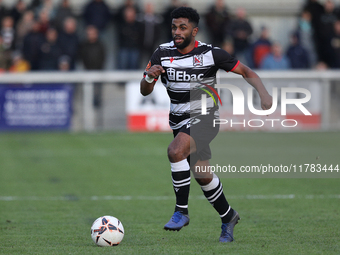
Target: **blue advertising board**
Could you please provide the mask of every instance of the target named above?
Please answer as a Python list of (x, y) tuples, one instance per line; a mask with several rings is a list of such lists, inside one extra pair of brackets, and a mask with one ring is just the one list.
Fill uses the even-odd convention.
[(73, 87), (69, 84), (35, 84), (28, 86), (12, 84), (8, 85), (0, 84), (0, 130), (65, 130), (70, 129), (72, 113), (72, 103)]

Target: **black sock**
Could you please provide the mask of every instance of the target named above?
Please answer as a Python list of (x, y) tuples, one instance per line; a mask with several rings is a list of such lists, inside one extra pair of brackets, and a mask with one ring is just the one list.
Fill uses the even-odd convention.
[[(188, 214), (188, 202), (190, 186), (190, 168), (186, 160), (184, 161), (186, 162), (182, 161), (177, 163), (171, 163), (172, 171), (172, 178), (173, 186), (176, 197), (176, 204), (175, 211), (180, 211), (184, 213), (184, 214)], [(189, 169), (184, 169), (187, 168)]]
[(202, 190), (203, 191), (205, 196), (219, 214), (223, 223), (229, 223), (232, 218), (233, 214), (233, 210), (228, 203), (224, 195), (223, 190), (222, 184), (217, 176), (214, 173), (214, 177), (213, 179), (209, 184), (201, 186)]
[(173, 186), (175, 192), (176, 198), (176, 204), (175, 211), (180, 211), (184, 213), (184, 214), (188, 214), (188, 201), (190, 186), (190, 171), (182, 171), (180, 172), (172, 172), (172, 176)]

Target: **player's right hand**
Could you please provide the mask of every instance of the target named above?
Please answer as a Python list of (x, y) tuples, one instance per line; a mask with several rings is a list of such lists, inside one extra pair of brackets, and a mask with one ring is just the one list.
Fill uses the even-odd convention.
[(150, 67), (150, 69), (146, 72), (149, 77), (156, 78), (163, 73), (165, 73), (165, 71), (161, 65), (152, 65), (154, 66)]

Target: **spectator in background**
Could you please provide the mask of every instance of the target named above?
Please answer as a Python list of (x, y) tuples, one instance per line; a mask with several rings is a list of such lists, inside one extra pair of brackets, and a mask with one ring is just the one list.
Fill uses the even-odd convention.
[(58, 67), (59, 71), (61, 71), (65, 72), (70, 71), (70, 58), (67, 56), (61, 56), (58, 61)]
[(314, 34), (314, 43), (316, 47), (317, 54), (319, 60), (320, 55), (320, 51), (322, 51), (322, 42), (320, 42), (321, 24), (321, 16), (324, 12), (324, 7), (320, 4), (318, 0), (307, 0), (303, 10), (309, 11), (311, 15), (311, 23), (313, 28)]
[(59, 32), (61, 32), (63, 29), (63, 25), (66, 18), (71, 17), (75, 17), (75, 16), (70, 5), (70, 4), (69, 0), (62, 0), (60, 4), (56, 10), (54, 21), (54, 24), (58, 31)]
[(48, 12), (49, 11), (42, 10), (39, 14), (38, 23), (39, 21), (39, 32), (43, 34), (44, 36), (46, 32), (47, 31), (51, 24), (50, 23), (50, 18)]
[(1, 26), (1, 31), (0, 31), (3, 41), (3, 46), (4, 48), (9, 50), (14, 49), (15, 43), (15, 36), (14, 21), (12, 17), (11, 16), (7, 16), (3, 18)]
[(79, 49), (79, 56), (86, 70), (102, 70), (104, 67), (106, 52), (104, 45), (100, 40), (97, 28), (95, 26), (89, 25), (86, 29), (86, 40), (81, 43)]
[(231, 26), (231, 33), (234, 43), (235, 54), (236, 58), (240, 60), (241, 62), (245, 63), (247, 62), (245, 56), (246, 51), (249, 47), (249, 39), (253, 31), (252, 27), (246, 18), (246, 12), (244, 8), (238, 8), (236, 12), (236, 19), (232, 21)]
[(118, 64), (118, 69), (125, 69), (129, 70), (138, 69), (140, 65), (140, 51), (141, 43), (143, 36), (143, 27), (141, 23), (136, 20), (136, 10), (132, 7), (127, 7), (124, 12), (124, 19), (123, 23), (118, 26), (118, 39), (119, 43), (118, 58), (117, 62)]
[(303, 47), (307, 50), (311, 67), (315, 66), (317, 62), (317, 56), (316, 49), (314, 41), (314, 32), (311, 21), (312, 18), (310, 12), (307, 10), (303, 10), (298, 21), (298, 26), (297, 30), (299, 34), (300, 38), (300, 42), (302, 46)]
[(324, 7), (320, 4), (318, 0), (306, 0), (306, 2), (303, 8), (304, 10), (308, 10), (311, 13), (312, 17), (312, 23), (314, 30), (319, 32), (320, 28), (320, 18), (321, 16), (324, 12)]
[(58, 70), (58, 62), (62, 52), (57, 42), (58, 36), (57, 30), (54, 28), (49, 28), (46, 32), (45, 38), (40, 48), (39, 65), (39, 70), (47, 70), (51, 71)]
[(181, 6), (179, 0), (171, 0), (171, 2), (169, 6), (167, 7), (166, 8), (162, 15), (163, 17), (163, 28), (162, 30), (166, 31), (166, 35), (167, 41), (172, 41), (173, 39), (171, 31), (171, 27), (172, 21), (171, 16), (171, 12), (175, 9)]
[(18, 21), (18, 23), (16, 27), (16, 39), (15, 46), (16, 44), (16, 49), (22, 50), (23, 45), (23, 41), (25, 37), (32, 29), (34, 23), (35, 23), (33, 11), (29, 10), (24, 13), (22, 18)]
[(11, 51), (5, 48), (3, 44), (3, 39), (0, 34), (0, 73), (5, 72), (8, 68), (10, 64), (11, 58)]
[(23, 60), (22, 54), (18, 51), (17, 51), (12, 54), (12, 64), (9, 69), (9, 72), (26, 72), (30, 70), (30, 66), (29, 62), (24, 59)]
[(332, 67), (335, 68), (340, 68), (340, 20), (337, 20), (334, 24), (334, 34), (332, 38), (331, 39), (331, 45), (333, 53), (333, 60)]
[(16, 27), (19, 20), (20, 20), (27, 9), (26, 3), (22, 0), (18, 0), (15, 5), (12, 9), (10, 13), (10, 14), (14, 21), (14, 27)]
[(145, 13), (144, 13), (142, 21), (143, 25), (143, 46), (142, 44), (143, 52), (142, 56), (143, 62), (142, 60), (143, 63), (147, 62), (150, 56), (151, 56), (155, 49), (158, 44), (158, 40), (160, 39), (160, 34), (161, 30), (160, 26), (162, 22), (162, 21), (161, 17), (160, 17), (154, 13), (154, 5), (150, 2), (145, 5)]
[(300, 40), (299, 33), (295, 32), (296, 33), (292, 33), (290, 40), (290, 45), (287, 51), (287, 56), (289, 60), (292, 69), (307, 69), (311, 67), (310, 65), (309, 56), (307, 50), (301, 45)]
[(324, 5), (324, 13), (321, 15), (320, 20), (320, 26), (319, 41), (321, 45), (320, 49), (319, 50), (319, 60), (323, 61), (324, 62), (329, 66), (331, 67), (333, 63), (332, 62), (333, 56), (332, 54), (331, 39), (333, 35), (334, 28), (334, 24), (337, 19), (337, 18), (334, 11), (335, 7), (333, 1), (329, 0), (327, 0)]
[(288, 58), (282, 54), (282, 48), (280, 43), (276, 42), (272, 45), (271, 49), (271, 53), (266, 56), (263, 60), (260, 67), (262, 68), (260, 69), (273, 70), (286, 70), (290, 68), (290, 64)]
[(217, 46), (221, 46), (226, 36), (224, 35), (228, 34), (228, 28), (230, 21), (229, 14), (227, 9), (223, 1), (224, 0), (216, 0), (214, 5), (212, 6), (208, 12), (205, 17), (206, 19), (206, 24), (208, 28), (208, 32), (210, 33), (210, 39), (213, 45)]
[(119, 7), (115, 15), (114, 14), (114, 18), (117, 23), (118, 24), (122, 24), (120, 23), (124, 22), (124, 17), (125, 9), (128, 8), (133, 8), (135, 9), (137, 14), (140, 13), (140, 9), (138, 5), (133, 1), (135, 0), (125, 0), (123, 4)]
[(70, 59), (70, 70), (74, 70), (75, 68), (76, 59), (78, 50), (79, 42), (78, 36), (77, 33), (77, 22), (75, 18), (69, 17), (65, 19), (64, 24), (63, 30), (64, 31), (60, 32), (59, 39), (59, 44), (61, 48), (62, 52), (62, 55), (67, 55)]
[[(79, 54), (84, 66), (88, 70), (102, 70), (104, 67), (106, 51), (104, 45), (100, 40), (98, 31), (95, 26), (89, 25), (86, 30), (86, 40), (82, 42), (80, 46), (80, 50)], [(102, 105), (102, 83), (94, 83), (94, 94), (93, 105), (98, 108)]]
[(42, 0), (31, 0), (31, 2), (28, 9), (33, 10), (35, 13), (35, 9), (39, 7), (42, 3)]
[(271, 42), (269, 39), (269, 32), (268, 28), (264, 27), (261, 27), (261, 33), (259, 39), (255, 41), (255, 42), (251, 47), (251, 54), (252, 58), (251, 59), (252, 63), (248, 63), (251, 68), (259, 68), (261, 64), (263, 59), (271, 52)]
[(86, 26), (91, 25), (95, 26), (99, 31), (103, 31), (106, 27), (110, 20), (110, 12), (109, 8), (106, 3), (102, 0), (93, 0), (90, 2), (85, 7), (85, 9), (83, 14)]
[(3, 18), (7, 16), (9, 13), (8, 9), (3, 5), (3, 0), (0, 0), (0, 23), (1, 23)]
[(55, 10), (53, 2), (53, 0), (43, 0), (38, 2), (40, 3), (33, 9), (37, 17), (38, 16), (39, 16), (41, 12), (45, 12), (48, 17), (49, 20), (53, 20), (55, 16)]
[(30, 63), (31, 69), (32, 70), (37, 70), (39, 69), (39, 65), (40, 49), (42, 44), (44, 40), (44, 36), (40, 33), (39, 28), (39, 22), (35, 21), (33, 25), (31, 31), (24, 37), (23, 44), (23, 55), (26, 60)]

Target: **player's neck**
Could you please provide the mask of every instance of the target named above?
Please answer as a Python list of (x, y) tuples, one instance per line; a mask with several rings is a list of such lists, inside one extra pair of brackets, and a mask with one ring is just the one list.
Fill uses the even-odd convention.
[(195, 48), (196, 48), (198, 43), (197, 42), (196, 40), (193, 40), (187, 47), (183, 49), (179, 49), (177, 48), (178, 51), (182, 54), (186, 54), (190, 52)]

